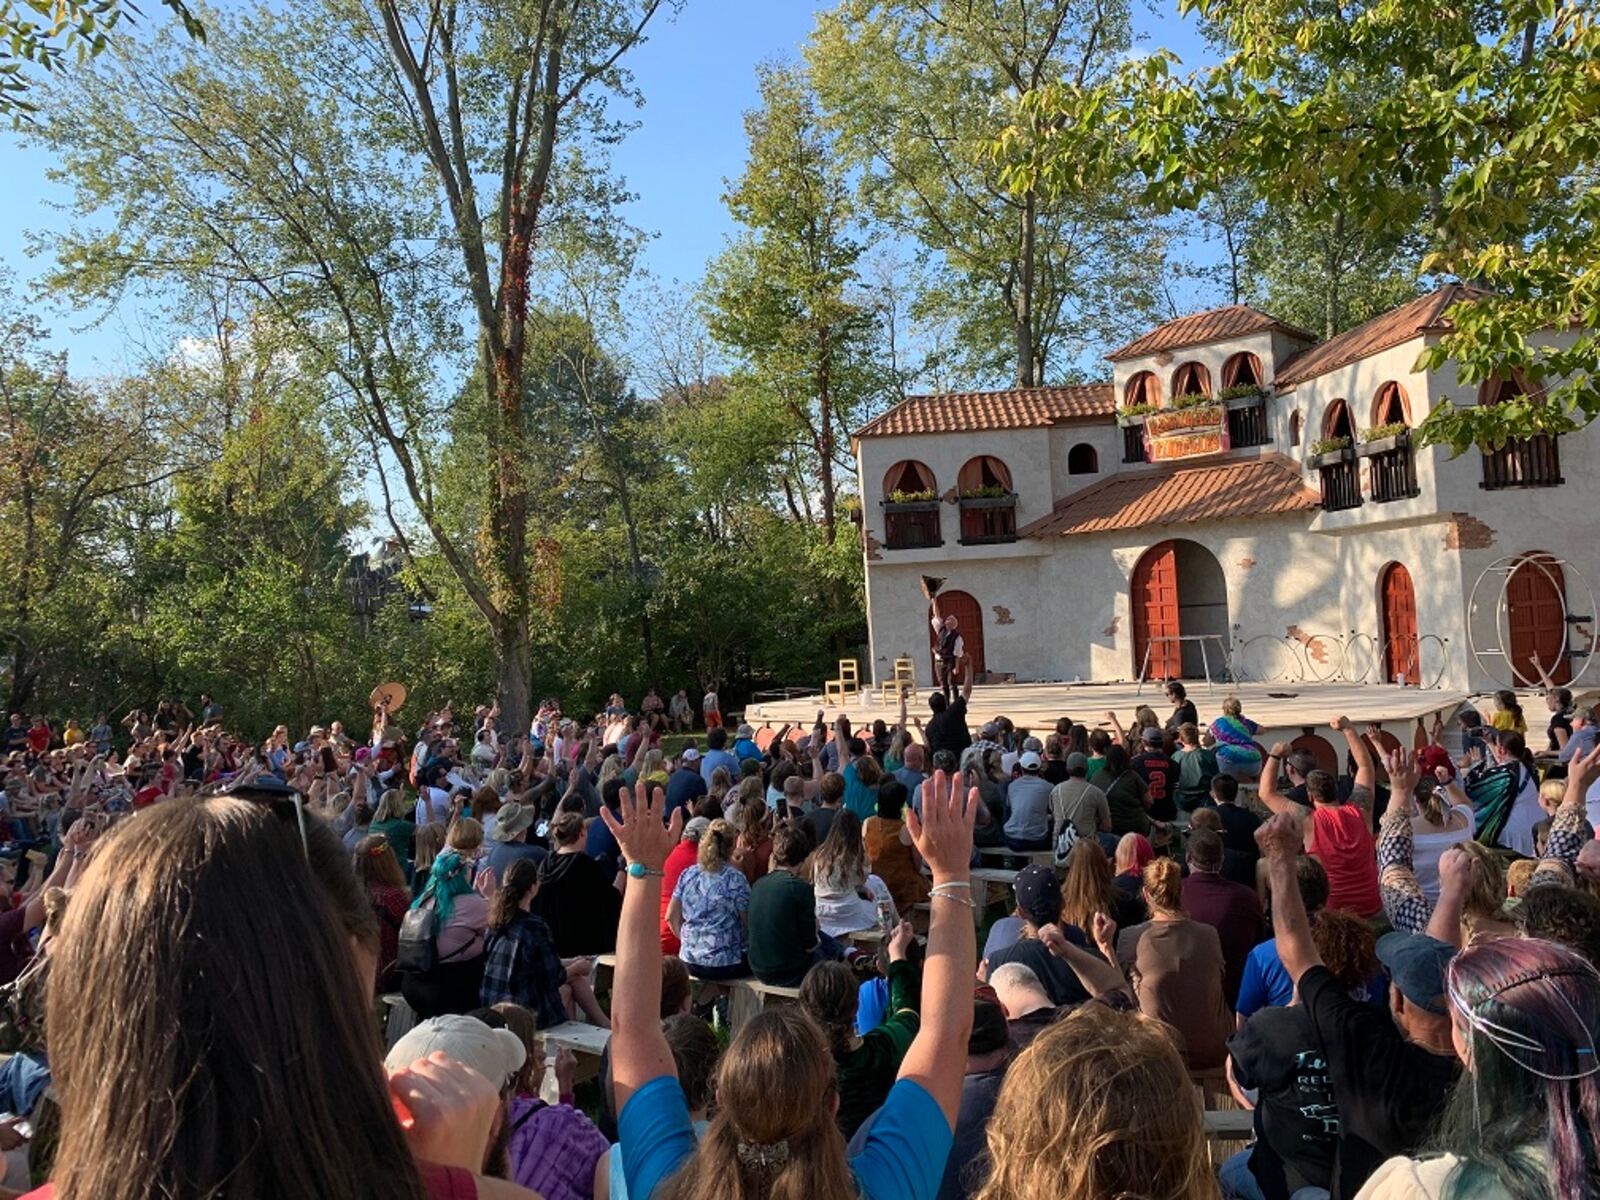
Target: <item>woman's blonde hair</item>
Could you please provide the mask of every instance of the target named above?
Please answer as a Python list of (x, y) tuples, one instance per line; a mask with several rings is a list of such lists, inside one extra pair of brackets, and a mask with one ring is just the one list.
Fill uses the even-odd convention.
[(748, 806), (753, 805), (765, 808), (764, 797), (764, 787), (760, 775), (751, 775), (741, 780), (736, 793), (737, 803), (742, 806)]
[(1506, 893), (1505, 868), (1501, 860), (1494, 852), (1473, 839), (1467, 839), (1456, 846), (1472, 857), (1478, 865), (1472, 887), (1463, 903), (1462, 914), (1463, 925), (1467, 926), (1486, 921), (1504, 920), (1503, 906)]
[(1114, 869), (1117, 874), (1127, 873), (1137, 865), (1139, 852), (1139, 834), (1130, 832), (1123, 835), (1118, 841), (1114, 857)]
[(1446, 801), (1446, 794), (1441, 789), (1436, 778), (1424, 775), (1418, 779), (1414, 794), (1422, 815), (1431, 825), (1444, 825), (1449, 817), (1449, 807)]
[(609, 780), (623, 775), (624, 769), (620, 755), (610, 755), (603, 762), (597, 780), (597, 787), (603, 787)]
[(986, 1131), (991, 1173), (976, 1194), (976, 1200), (1095, 1200), (1114, 1197), (1138, 1197), (1142, 1200), (1215, 1200), (1219, 1193), (1216, 1176), (1209, 1167), (1201, 1103), (1167, 1028), (1158, 1020), (1090, 1003), (1045, 1029), (1010, 1066)]
[(1242, 705), (1237, 697), (1231, 696), (1224, 699), (1221, 705), (1221, 712), (1225, 715), (1233, 717), (1240, 717), (1242, 714)]
[(373, 815), (373, 822), (383, 822), (406, 819), (407, 814), (407, 801), (402, 789), (395, 788), (385, 791), (381, 797)]
[(1143, 887), (1148, 902), (1154, 909), (1168, 913), (1183, 913), (1182, 898), (1182, 868), (1178, 862), (1169, 858), (1156, 858), (1146, 865), (1143, 874)]
[(727, 794), (731, 787), (731, 777), (726, 767), (719, 766), (714, 768), (708, 786), (708, 797), (714, 799), (720, 803)]
[(446, 844), (451, 848), (464, 853), (469, 853), (478, 849), (484, 841), (483, 825), (477, 820), (467, 816), (456, 821), (449, 829)]
[(443, 822), (430, 822), (417, 828), (414, 836), (413, 851), (413, 859), (414, 871), (425, 874), (430, 870), (434, 860), (445, 845), (446, 827)]
[(838, 1087), (834, 1059), (820, 1029), (798, 1006), (784, 1005), (761, 1012), (743, 1027), (723, 1056), (716, 1075), (717, 1112), (693, 1156), (657, 1193), (664, 1200), (858, 1200), (860, 1193), (847, 1164), (845, 1142), (832, 1111)]
[(663, 770), (664, 755), (659, 747), (652, 747), (647, 751), (643, 761), (640, 773), (641, 778), (655, 774)]
[(511, 773), (506, 767), (496, 767), (489, 772), (485, 778), (485, 782), (494, 789), (497, 796), (503, 797), (510, 791), (511, 783)]
[(697, 864), (702, 871), (715, 872), (724, 868), (733, 852), (736, 836), (732, 825), (726, 820), (718, 819), (712, 821), (700, 838), (697, 851)]
[(1539, 798), (1550, 812), (1554, 812), (1565, 799), (1567, 783), (1566, 778), (1560, 779), (1547, 779), (1540, 785)]

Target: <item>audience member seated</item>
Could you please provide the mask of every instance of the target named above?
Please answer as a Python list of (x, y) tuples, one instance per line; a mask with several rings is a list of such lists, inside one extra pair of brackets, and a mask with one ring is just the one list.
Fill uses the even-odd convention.
[(427, 885), (412, 903), (412, 909), (433, 909), (436, 925), (434, 966), (428, 971), (406, 970), (402, 975), (402, 993), (419, 1018), (465, 1013), (479, 1006), (479, 996), (485, 963), (484, 952), (489, 910), (487, 900), (472, 890), (470, 879), (471, 863), (453, 849), (446, 848), (434, 859)]
[(1221, 871), (1224, 849), (1220, 834), (1206, 829), (1190, 829), (1186, 853), (1189, 875), (1182, 882), (1182, 903), (1184, 911), (1195, 920), (1211, 926), (1217, 931), (1225, 963), (1224, 984), (1225, 999), (1231, 1011), (1237, 998), (1247, 957), (1264, 936), (1265, 924), (1260, 900), (1254, 889), (1223, 878)]
[(538, 867), (532, 860), (518, 859), (513, 862), (491, 905), (480, 999), (484, 1006), (510, 1002), (532, 1013), (539, 1030), (566, 1022), (581, 1011), (591, 1023), (607, 1028), (609, 1021), (595, 998), (589, 979), (593, 963), (584, 957), (564, 962), (556, 953), (554, 939), (545, 921), (532, 910), (539, 891)]
[(712, 821), (700, 839), (696, 863), (679, 875), (668, 910), (668, 922), (682, 943), (680, 956), (693, 977), (714, 983), (749, 976), (745, 928), (751, 888), (744, 874), (731, 864), (736, 838), (732, 826), (725, 820)]
[(927, 901), (929, 883), (922, 874), (910, 834), (903, 819), (907, 798), (905, 786), (896, 778), (887, 778), (878, 785), (876, 814), (863, 823), (863, 835), (870, 872), (882, 880), (889, 892), (898, 913), (909, 914), (915, 905)]
[(597, 861), (584, 853), (584, 819), (580, 812), (563, 812), (551, 822), (550, 833), (554, 851), (539, 865), (539, 912), (553, 932), (557, 953), (565, 958), (608, 953), (614, 950), (621, 899), (612, 880)]
[(748, 959), (751, 971), (763, 984), (797, 988), (813, 964), (840, 957), (842, 952), (835, 942), (820, 933), (813, 888), (803, 871), (813, 848), (804, 827), (788, 821), (780, 825), (774, 834), (771, 870), (751, 890), (747, 917)]

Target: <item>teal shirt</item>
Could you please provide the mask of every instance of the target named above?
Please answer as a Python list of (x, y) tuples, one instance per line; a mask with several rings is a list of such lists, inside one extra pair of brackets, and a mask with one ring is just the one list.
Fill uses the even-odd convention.
[(864, 784), (858, 778), (854, 761), (844, 767), (842, 774), (845, 782), (845, 789), (843, 799), (843, 807), (853, 813), (864, 822), (877, 813), (877, 787)]

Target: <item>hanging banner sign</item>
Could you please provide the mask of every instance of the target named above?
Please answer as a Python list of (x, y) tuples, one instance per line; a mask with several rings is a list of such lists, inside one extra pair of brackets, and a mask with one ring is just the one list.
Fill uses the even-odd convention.
[(1153, 412), (1146, 417), (1144, 426), (1148, 462), (1171, 461), (1219, 453), (1230, 449), (1225, 409), (1219, 405)]

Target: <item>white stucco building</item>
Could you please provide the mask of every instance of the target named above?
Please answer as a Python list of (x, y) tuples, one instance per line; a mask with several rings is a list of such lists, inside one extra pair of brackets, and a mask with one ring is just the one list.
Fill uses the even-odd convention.
[[(1452, 284), (1325, 342), (1246, 306), (1227, 307), (1170, 321), (1110, 355), (1113, 380), (1097, 385), (911, 397), (856, 432), (872, 674), (881, 680), (899, 654), (914, 656), (924, 685), (931, 679), (927, 604), (918, 577), (942, 576), (945, 611), (958, 614), (978, 671), (1022, 681), (1108, 681), (1173, 675), (1273, 679), (1399, 681), (1468, 690), (1568, 679), (1586, 663), (1592, 638), (1589, 581), (1600, 581), (1600, 544), (1593, 535), (1600, 484), (1589, 471), (1600, 430), (1533, 439), (1451, 460), (1443, 449), (1413, 447), (1407, 433), (1437, 404), (1491, 403), (1520, 388), (1516, 381), (1466, 388), (1452, 370), (1418, 372), (1417, 358), (1448, 331), (1446, 311), (1471, 292)], [(1315, 446), (1339, 438), (1345, 446), (1318, 456)], [(1118, 415), (1130, 406), (1149, 406), (1145, 416)]]

